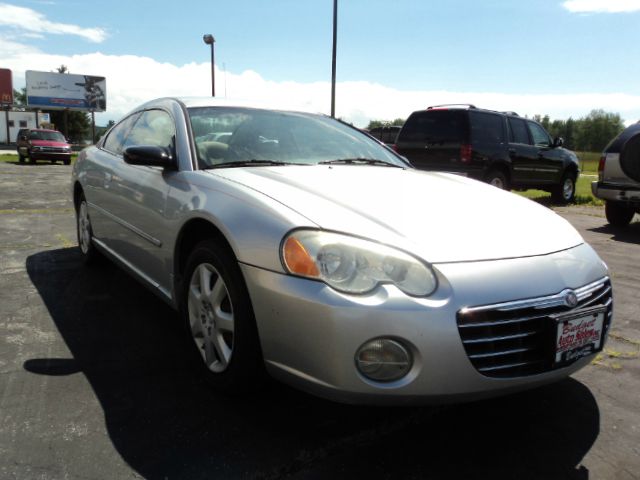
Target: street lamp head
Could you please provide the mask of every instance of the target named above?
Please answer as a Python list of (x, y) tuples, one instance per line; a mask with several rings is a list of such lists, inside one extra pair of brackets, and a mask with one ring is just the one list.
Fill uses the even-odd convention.
[(214, 37), (210, 34), (206, 34), (203, 36), (203, 40), (205, 44), (212, 45), (215, 41)]

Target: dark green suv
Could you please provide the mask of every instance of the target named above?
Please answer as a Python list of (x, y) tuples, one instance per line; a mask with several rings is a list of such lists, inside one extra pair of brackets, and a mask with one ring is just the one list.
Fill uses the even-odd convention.
[(396, 151), (407, 158), (418, 169), (450, 172), (460, 174), (489, 183), (503, 189), (523, 189), (535, 188), (551, 192), (554, 202), (567, 203), (574, 200), (576, 182), (579, 175), (579, 160), (573, 151), (562, 148), (562, 138), (553, 139), (539, 123), (523, 118), (512, 112), (498, 112), (466, 105), (435, 106), (412, 113), (399, 133), (395, 145)]

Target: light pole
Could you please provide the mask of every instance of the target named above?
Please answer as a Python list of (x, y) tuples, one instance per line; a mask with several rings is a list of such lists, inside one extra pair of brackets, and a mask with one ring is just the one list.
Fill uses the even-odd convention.
[(331, 96), (331, 117), (335, 119), (335, 98), (336, 76), (336, 59), (337, 37), (337, 0), (334, 0), (333, 7), (333, 39), (332, 62), (332, 73)]
[(214, 59), (214, 48), (215, 38), (210, 34), (204, 34), (203, 39), (204, 43), (210, 45), (211, 49), (211, 75), (212, 93), (212, 97), (215, 97), (215, 79), (214, 64), (215, 66)]

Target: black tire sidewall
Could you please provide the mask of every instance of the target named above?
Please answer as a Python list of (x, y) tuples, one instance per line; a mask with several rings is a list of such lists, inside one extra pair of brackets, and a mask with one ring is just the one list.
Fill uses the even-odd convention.
[(97, 251), (95, 246), (92, 241), (93, 237), (93, 232), (91, 222), (89, 216), (89, 234), (90, 236), (89, 245), (86, 253), (82, 251), (80, 244), (80, 227), (79, 223), (81, 206), (83, 202), (86, 203), (86, 199), (82, 193), (78, 201), (76, 212), (76, 233), (78, 244), (78, 248), (83, 258), (83, 262), (87, 265), (92, 265), (96, 264), (101, 256), (100, 252)]
[[(179, 309), (185, 333), (185, 339), (189, 344), (190, 356), (198, 371), (216, 389), (230, 394), (252, 391), (259, 387), (264, 379), (264, 364), (253, 309), (244, 279), (235, 257), (228, 247), (223, 247), (212, 240), (206, 240), (199, 243), (189, 256), (180, 288), (180, 296)], [(198, 266), (206, 263), (213, 266), (220, 275), (225, 283), (232, 305), (234, 319), (233, 350), (228, 366), (224, 371), (217, 373), (210, 371), (203, 361), (193, 339), (190, 325), (187, 300), (192, 275)]]
[[(556, 203), (563, 204), (567, 204), (575, 201), (576, 189), (576, 174), (570, 171), (564, 173), (561, 178), (560, 184), (556, 186), (552, 192), (552, 200)], [(572, 191), (571, 195), (568, 199), (564, 197), (564, 185), (567, 180), (571, 180), (572, 184)]]
[(609, 224), (615, 227), (626, 227), (631, 221), (636, 213), (634, 208), (623, 203), (612, 201), (607, 201), (605, 204), (605, 215)]
[(492, 170), (486, 175), (485, 179), (486, 183), (491, 184), (492, 180), (495, 178), (499, 178), (501, 181), (503, 185), (502, 189), (507, 191), (510, 190), (507, 178), (505, 174), (502, 171), (498, 170)]

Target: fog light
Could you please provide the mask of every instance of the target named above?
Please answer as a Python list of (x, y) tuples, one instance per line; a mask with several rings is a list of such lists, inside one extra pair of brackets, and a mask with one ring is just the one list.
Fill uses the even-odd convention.
[(364, 376), (369, 379), (380, 382), (388, 382), (397, 380), (403, 377), (410, 371), (412, 364), (411, 356), (408, 350), (401, 344), (397, 341), (388, 339), (376, 339), (363, 344), (358, 350), (356, 354), (356, 365), (359, 372)]

